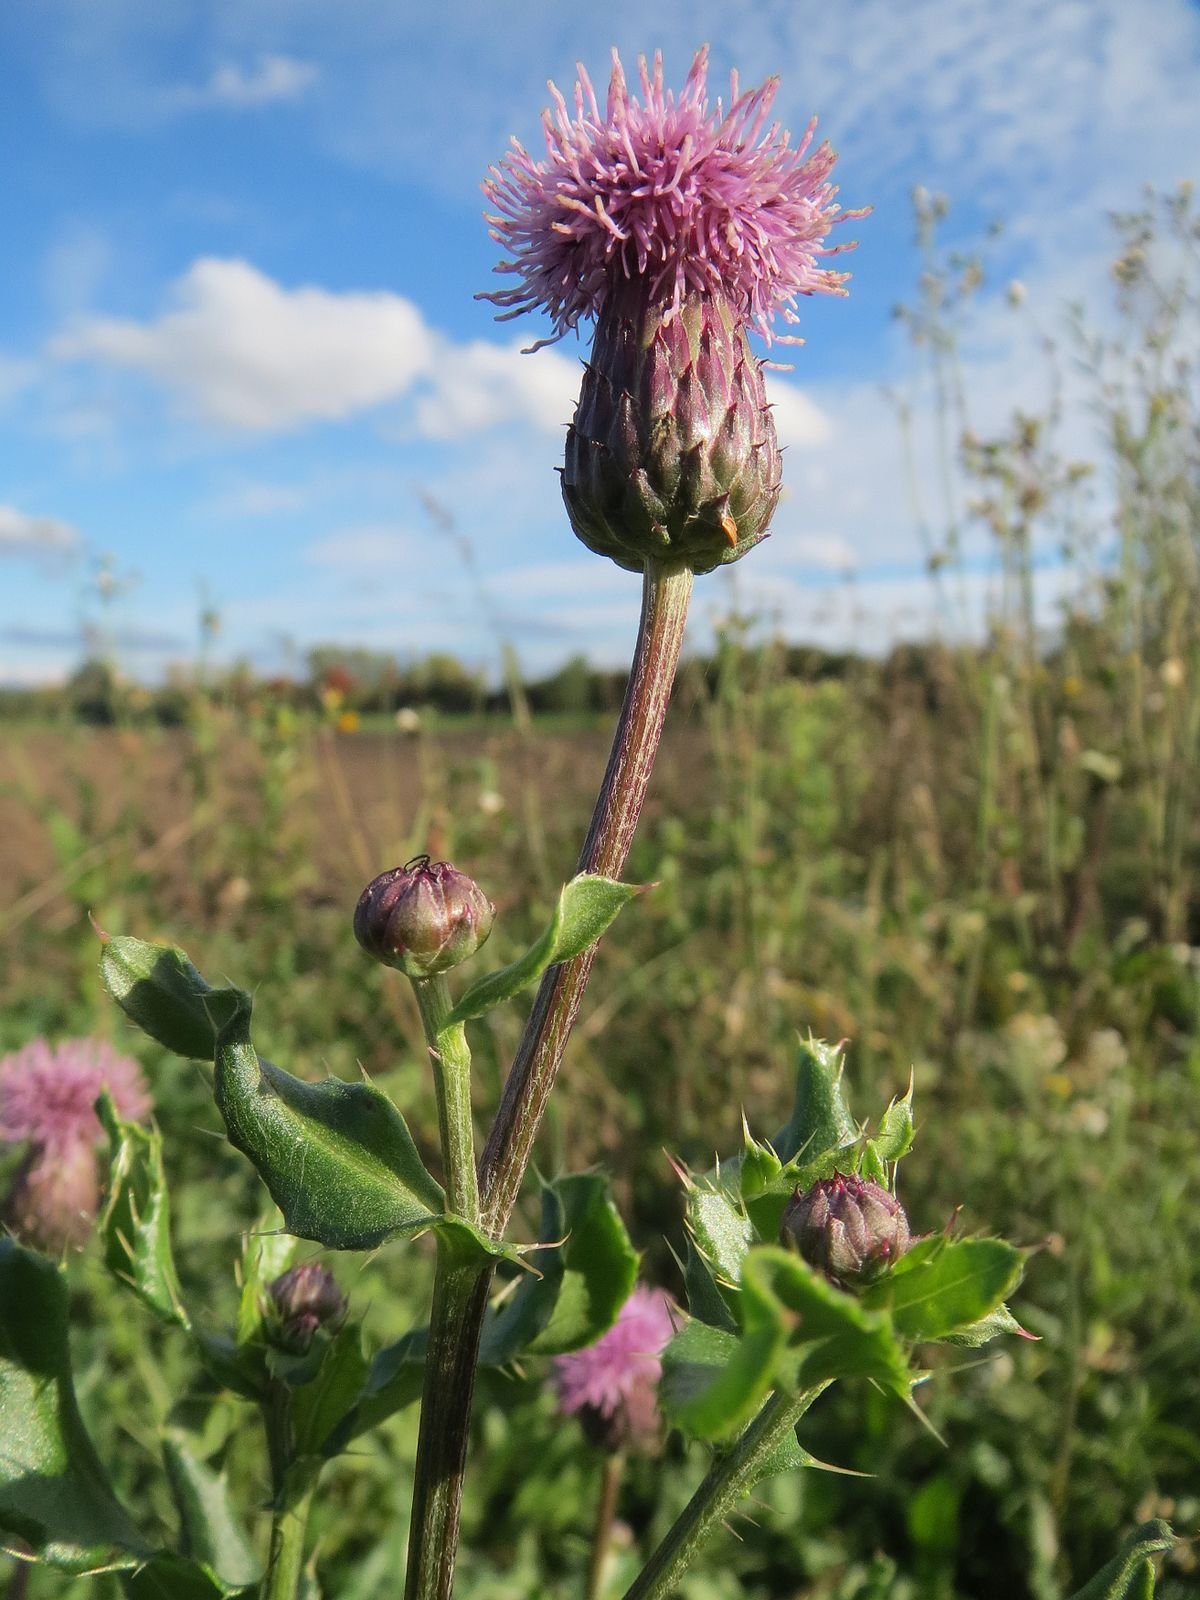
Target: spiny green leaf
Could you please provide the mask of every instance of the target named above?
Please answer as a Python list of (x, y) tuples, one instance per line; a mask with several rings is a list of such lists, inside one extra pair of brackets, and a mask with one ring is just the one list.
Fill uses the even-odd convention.
[(235, 1014), (241, 994), (235, 988), (211, 988), (181, 949), (131, 938), (104, 936), (100, 968), (104, 986), (128, 1017), (152, 1038), (182, 1057), (212, 1060), (218, 1030)]
[(888, 1310), (898, 1334), (912, 1341), (937, 1340), (973, 1326), (995, 1311), (1020, 1280), (1024, 1258), (1018, 1249), (998, 1239), (951, 1240), (940, 1236), (917, 1243), (863, 1298), (868, 1306)]
[(580, 874), (563, 887), (550, 924), (529, 952), (509, 965), (477, 981), (461, 998), (447, 1018), (446, 1026), (480, 1017), (533, 984), (547, 967), (580, 954), (603, 935), (627, 902), (641, 891), (639, 887), (624, 884), (593, 874)]
[(784, 1163), (799, 1158), (808, 1164), (829, 1151), (841, 1150), (857, 1141), (858, 1129), (849, 1111), (843, 1086), (842, 1061), (839, 1048), (811, 1038), (801, 1042), (798, 1059), (795, 1101), (790, 1120), (771, 1143)]
[(689, 1233), (686, 1243), (684, 1278), (688, 1309), (691, 1316), (712, 1327), (736, 1333), (738, 1324), (707, 1259)]
[(940, 1342), (968, 1348), (978, 1348), (1003, 1334), (1012, 1334), (1031, 1341), (1035, 1336), (1027, 1332), (1016, 1319), (1007, 1305), (1001, 1304), (985, 1317), (974, 1323), (943, 1336)]
[(773, 1315), (788, 1325), (787, 1351), (782, 1363), (790, 1387), (803, 1389), (828, 1379), (866, 1377), (904, 1397), (910, 1390), (907, 1357), (897, 1342), (887, 1315), (865, 1307), (856, 1297), (835, 1287), (797, 1254), (766, 1245), (751, 1251), (744, 1264), (742, 1279), (744, 1323), (746, 1327)]
[(690, 1234), (718, 1279), (735, 1286), (740, 1280), (742, 1263), (753, 1241), (753, 1231), (749, 1220), (724, 1192), (702, 1183), (689, 1189), (686, 1205), (686, 1223)]
[(371, 1429), (397, 1411), (414, 1402), (421, 1394), (428, 1335), (427, 1328), (420, 1328), (378, 1351), (372, 1361), (359, 1399), (343, 1424), (327, 1443), (327, 1450), (344, 1449), (350, 1440)]
[(914, 1137), (915, 1127), (912, 1107), (913, 1095), (913, 1086), (911, 1082), (903, 1099), (892, 1101), (880, 1120), (878, 1129), (871, 1142), (880, 1158), (888, 1163), (898, 1161), (911, 1149)]
[(637, 1281), (637, 1256), (610, 1195), (608, 1180), (598, 1173), (566, 1176), (543, 1186), (540, 1237), (545, 1243), (527, 1257), (531, 1269), (510, 1299), (485, 1325), (480, 1361), (486, 1364), (505, 1364), (525, 1352), (556, 1355), (591, 1343), (611, 1327)]
[(781, 1319), (775, 1315), (739, 1336), (694, 1320), (688, 1321), (663, 1352), (663, 1375), (660, 1387), (660, 1402), (669, 1421), (694, 1437), (712, 1439), (727, 1436), (753, 1415), (772, 1386), (775, 1366), (786, 1336)]
[(171, 1250), (169, 1197), (162, 1162), (162, 1143), (158, 1131), (121, 1121), (109, 1096), (105, 1092), (97, 1109), (110, 1141), (110, 1167), (108, 1195), (99, 1224), (106, 1264), (117, 1279), (127, 1285), (158, 1318), (167, 1323), (188, 1329), (191, 1321), (184, 1306)]
[(240, 995), (238, 1009), (219, 1035), (216, 1051), (215, 1096), (232, 1143), (254, 1163), (292, 1232), (338, 1249), (370, 1249), (393, 1234), (419, 1232), (442, 1220), (442, 1191), (424, 1167), (401, 1114), (386, 1096), (369, 1084), (328, 1080), (314, 1084), (303, 1082), (258, 1057), (250, 1041), (250, 998)]

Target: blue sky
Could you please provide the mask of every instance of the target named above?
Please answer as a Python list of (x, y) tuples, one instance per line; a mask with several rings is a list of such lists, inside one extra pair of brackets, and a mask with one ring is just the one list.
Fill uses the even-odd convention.
[[(314, 642), (355, 642), (415, 655), (442, 647), (489, 668), (497, 657), (496, 618), (534, 672), (582, 650), (603, 663), (624, 660), (637, 607), (638, 581), (577, 547), (562, 514), (555, 475), (584, 347), (573, 341), (522, 357), (538, 326), (498, 325), (474, 293), (489, 286), (496, 252), (481, 218), (480, 178), (514, 133), (533, 149), (548, 76), (569, 88), (577, 58), (602, 80), (614, 43), (627, 61), (661, 46), (669, 80), (681, 81), (697, 45), (710, 41), (717, 82), (736, 64), (746, 84), (780, 73), (779, 112), (797, 130), (815, 113), (838, 150), (842, 201), (876, 208), (861, 224), (849, 300), (806, 302), (794, 371), (773, 377), (788, 489), (769, 543), (699, 588), (694, 643), (732, 603), (762, 608), (792, 636), (876, 646), (935, 625), (893, 408), (881, 386), (910, 389), (918, 421), (918, 475), (929, 473), (927, 398), (894, 308), (916, 279), (910, 194), (915, 183), (951, 197), (947, 240), (974, 245), (993, 216), (1006, 222), (964, 341), (965, 382), (981, 429), (1044, 400), (1035, 340), (1074, 296), (1104, 307), (1110, 246), (1105, 210), (1135, 204), (1144, 181), (1170, 186), (1193, 174), (1200, 145), (1200, 8), (1191, 0), (697, 0), (581, 7), (530, 0), (417, 7), (376, 0), (9, 0), (0, 12), (0, 191), (9, 223), (0, 272), (0, 682), (53, 679), (80, 657), (80, 624), (103, 613), (126, 669), (151, 677), (194, 650), (201, 604), (221, 612), (220, 650), (274, 669)], [(95, 595), (100, 562), (118, 581), (104, 606)], [(1020, 314), (1005, 299), (1013, 277), (1028, 289)], [(428, 497), (453, 520), (459, 539), (428, 513)]]

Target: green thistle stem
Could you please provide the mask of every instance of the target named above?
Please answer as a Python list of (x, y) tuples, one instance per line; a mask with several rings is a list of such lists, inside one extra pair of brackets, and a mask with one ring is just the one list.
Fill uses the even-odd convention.
[(716, 1459), (689, 1502), (625, 1596), (625, 1600), (664, 1600), (676, 1591), (680, 1578), (717, 1526), (727, 1518), (763, 1474), (764, 1468), (826, 1385), (822, 1384), (797, 1396), (775, 1392), (729, 1450)]
[[(491, 1263), (463, 1265), (439, 1250), (422, 1405), (405, 1600), (451, 1600), (462, 1488), (478, 1349), (492, 1273)], [(619, 878), (633, 838), (656, 755), (677, 666), (693, 579), (690, 569), (667, 570), (649, 563), (644, 574), (641, 621), (625, 696), (608, 763), (577, 870)], [(481, 1162), (482, 1220), (497, 1238), (503, 1234), (521, 1186), (541, 1120), (591, 969), (594, 949), (547, 971), (521, 1039)]]
[(413, 982), (431, 1059), (437, 1105), (447, 1207), (450, 1212), (474, 1224), (479, 1221), (479, 1196), (474, 1150), (471, 1101), (471, 1057), (462, 1025), (444, 1026), (453, 1004), (444, 975), (439, 974)]

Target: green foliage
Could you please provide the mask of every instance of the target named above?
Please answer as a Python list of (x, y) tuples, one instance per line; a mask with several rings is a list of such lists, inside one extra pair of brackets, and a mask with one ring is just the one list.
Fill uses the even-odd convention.
[(449, 1025), (481, 1017), (533, 984), (547, 967), (580, 954), (601, 937), (628, 901), (642, 891), (636, 886), (618, 883), (594, 874), (580, 874), (563, 887), (552, 918), (541, 937), (521, 958), (475, 982), (454, 1006), (447, 1020)]
[(542, 1186), (541, 1248), (528, 1253), (527, 1270), (510, 1299), (490, 1317), (485, 1329), (480, 1359), (487, 1365), (502, 1365), (525, 1354), (551, 1355), (573, 1350), (594, 1342), (610, 1327), (633, 1288), (637, 1273), (637, 1256), (612, 1199), (607, 1179), (598, 1173), (565, 1177)]
[(350, 1084), (334, 1079), (308, 1084), (259, 1059), (250, 1041), (251, 1001), (241, 995), (238, 1009), (219, 1035), (216, 1050), (215, 1094), (231, 1143), (253, 1161), (292, 1232), (337, 1249), (370, 1249), (397, 1233), (411, 1234), (431, 1228), (443, 1214), (441, 1189), (425, 1170), (403, 1118), (386, 1096), (368, 1083)]
[(107, 1198), (98, 1225), (108, 1269), (121, 1281), (127, 1284), (144, 1304), (163, 1321), (187, 1329), (191, 1321), (184, 1307), (172, 1252), (170, 1232), (170, 1203), (163, 1166), (161, 1134), (121, 1120), (107, 1093), (100, 1098), (99, 1113), (111, 1144)]
[(0, 1435), (5, 1443), (0, 1459), (0, 1531), (29, 1544), (41, 1558), (68, 1571), (81, 1572), (117, 1565), (132, 1566), (152, 1551), (116, 1498), (104, 1468), (82, 1421), (75, 1395), (68, 1342), (68, 1290), (63, 1276), (49, 1261), (5, 1239), (0, 1239)]

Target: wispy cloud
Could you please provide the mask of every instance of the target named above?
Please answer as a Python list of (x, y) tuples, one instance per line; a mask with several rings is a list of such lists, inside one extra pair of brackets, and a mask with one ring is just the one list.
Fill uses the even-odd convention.
[(83, 542), (79, 531), (71, 524), (56, 518), (24, 512), (11, 505), (0, 505), (0, 557), (9, 556), (28, 558), (43, 565), (60, 565), (76, 558), (82, 549)]
[(182, 84), (164, 88), (159, 91), (164, 109), (182, 111), (216, 108), (240, 111), (299, 100), (314, 87), (320, 76), (315, 64), (286, 55), (262, 54), (251, 67), (229, 62), (217, 66), (206, 81), (197, 85)]

